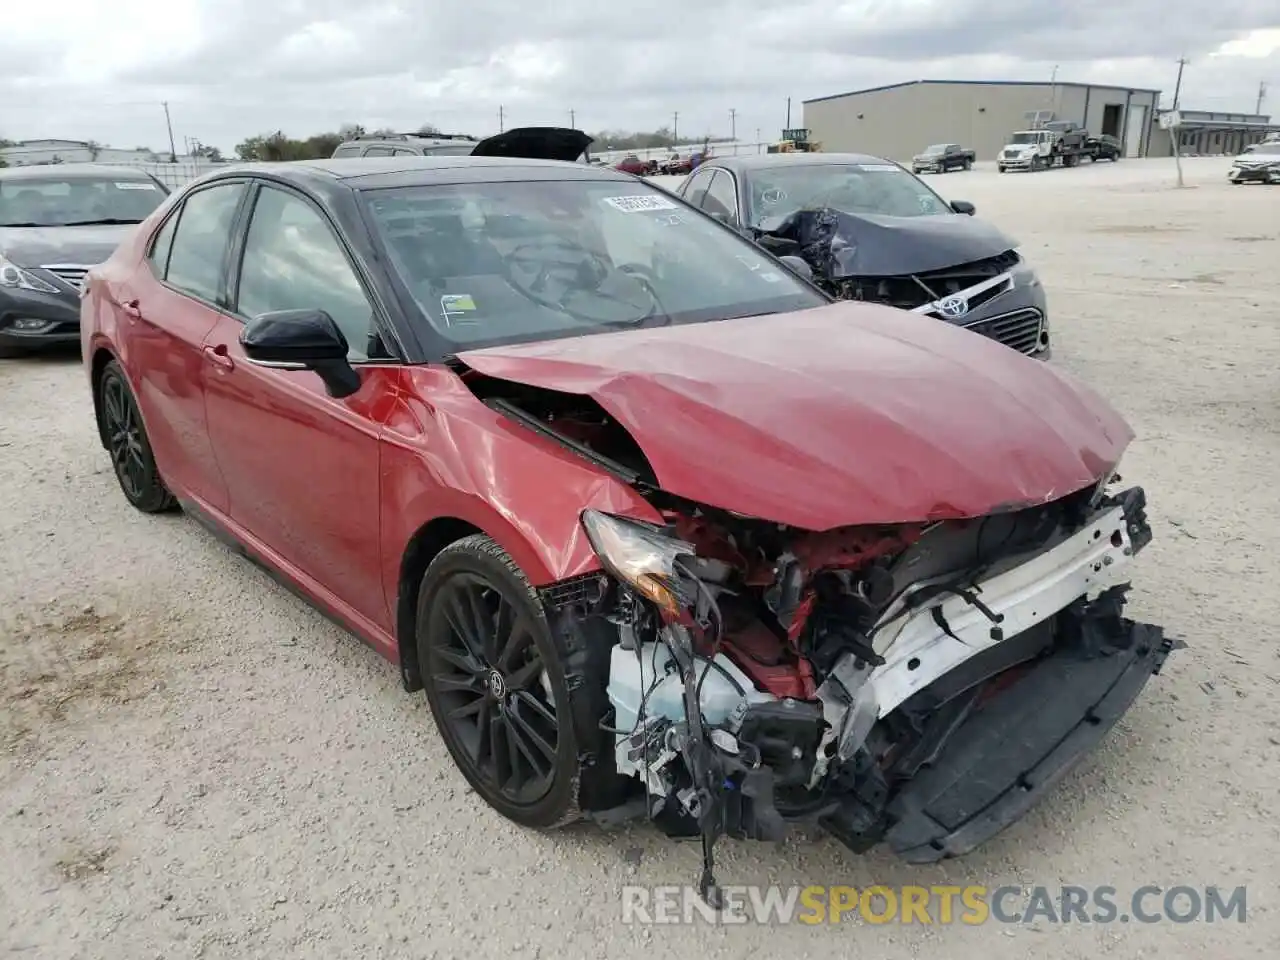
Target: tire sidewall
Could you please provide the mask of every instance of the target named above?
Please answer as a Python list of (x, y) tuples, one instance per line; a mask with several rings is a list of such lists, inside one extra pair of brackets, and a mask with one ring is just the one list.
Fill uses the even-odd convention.
[[(426, 696), (435, 724), (454, 762), (473, 789), (495, 810), (510, 820), (528, 827), (554, 826), (576, 809), (579, 774), (578, 747), (563, 657), (557, 647), (543, 612), (528, 596), (527, 589), (498, 558), (478, 548), (473, 537), (447, 547), (428, 567), (419, 592), (415, 639)], [(501, 591), (506, 601), (515, 604), (523, 616), (532, 618), (534, 640), (547, 672), (555, 700), (558, 732), (555, 784), (546, 796), (530, 806), (514, 805), (486, 784), (472, 765), (438, 701), (432, 680), (431, 631), (439, 628), (444, 614), (435, 601), (443, 588), (456, 573), (479, 574)]]
[(130, 495), (121, 479), (113, 461), (113, 473), (124, 496), (135, 507), (146, 512), (157, 512), (168, 508), (173, 502), (160, 474), (143, 417), (132, 386), (118, 361), (112, 360), (105, 367), (98, 384), (97, 415), (100, 429), (106, 438), (106, 408), (105, 395), (112, 380), (120, 383), (125, 401), (131, 406), (133, 415), (138, 425), (139, 441), (142, 451), (147, 474), (145, 488), (137, 498)]

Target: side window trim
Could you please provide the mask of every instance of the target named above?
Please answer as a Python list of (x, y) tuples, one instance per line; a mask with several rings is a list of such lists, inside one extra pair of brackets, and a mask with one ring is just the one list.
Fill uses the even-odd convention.
[(262, 193), (267, 190), (275, 190), (301, 201), (317, 214), (334, 239), (370, 305), (373, 325), (384, 348), (393, 356), (351, 361), (355, 367), (365, 363), (402, 363), (405, 351), (389, 320), (386, 308), (362, 266), (354, 255), (347, 241), (335, 227), (327, 212), (302, 192), (278, 181), (252, 180), (246, 195), (246, 202), (238, 215), (229, 249), (227, 275), (227, 305), (224, 309), (228, 316), (242, 323), (251, 319), (239, 311), (239, 289), (248, 235), (252, 222), (252, 214)]
[[(717, 168), (713, 167), (707, 167), (697, 170), (690, 179), (689, 186), (686, 190), (685, 197), (692, 205), (701, 209), (700, 198), (705, 195)], [(697, 178), (705, 176), (704, 182), (700, 185)]]
[(718, 177), (724, 177), (729, 185), (732, 202), (730, 213), (736, 223), (742, 224), (742, 214), (739, 201), (740, 194), (738, 181), (733, 172), (723, 167), (714, 167), (717, 173), (713, 179), (714, 183)]
[[(238, 184), (245, 187), (238, 202), (229, 230), (227, 241), (224, 247), (220, 269), (219, 287), (216, 299), (212, 301), (193, 292), (170, 283), (167, 278), (169, 261), (172, 256), (173, 242), (170, 243), (169, 256), (166, 261), (165, 277), (159, 280), (170, 291), (221, 312), (226, 312), (229, 269), (229, 256), (245, 215), (246, 202), (251, 192), (252, 180), (246, 177), (233, 177), (216, 180), (200, 186), (184, 196), (176, 209), (178, 215), (184, 212), (191, 197), (210, 189)], [(178, 237), (180, 222), (175, 225), (174, 240)], [(152, 238), (152, 244), (158, 235), (158, 231)]]
[[(182, 212), (185, 207), (185, 198), (177, 204), (162, 219), (149, 238), (145, 250), (144, 257), (153, 275), (159, 282), (164, 283), (167, 275), (168, 264), (172, 251), (172, 242), (177, 230)], [(174, 227), (174, 233), (170, 238), (163, 265), (158, 264), (152, 259), (161, 235), (168, 227), (171, 222)]]

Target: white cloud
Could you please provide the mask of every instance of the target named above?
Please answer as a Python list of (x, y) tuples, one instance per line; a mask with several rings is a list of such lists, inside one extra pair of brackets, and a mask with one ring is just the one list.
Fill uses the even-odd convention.
[(721, 0), (634, 12), (622, 6), (574, 0), (536, 6), (501, 0), (415, 5), (406, 0), (173, 0), (49, 0), (39, 16), (7, 17), (0, 43), (0, 138), (71, 137), (123, 146), (168, 144), (162, 102), (169, 102), (178, 144), (186, 135), (229, 150), (248, 135), (278, 129), (300, 136), (352, 122), (405, 129), (425, 123), (480, 134), (496, 130), (500, 107), (507, 124), (567, 123), (572, 110), (579, 127), (649, 129), (670, 124), (676, 112), (684, 133), (726, 133), (734, 109), (738, 134), (775, 136), (786, 121), (786, 98), (792, 98), (792, 123), (800, 124), (803, 98), (919, 78), (1048, 79), (1056, 65), (1058, 80), (1107, 82), (1172, 91), (1178, 56), (1187, 56), (1181, 100), (1189, 108), (1252, 110), (1259, 82), (1280, 80), (1280, 11), (1273, 0), (1218, 0), (1209, 8), (1192, 0), (1082, 0), (1062, 6), (1013, 0)]

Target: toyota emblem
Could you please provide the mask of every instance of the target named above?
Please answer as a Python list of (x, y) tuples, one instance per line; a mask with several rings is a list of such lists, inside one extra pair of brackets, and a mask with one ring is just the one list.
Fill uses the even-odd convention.
[(969, 311), (969, 306), (967, 301), (964, 297), (958, 296), (950, 296), (938, 302), (938, 310), (945, 317), (949, 319), (958, 319), (966, 315)]

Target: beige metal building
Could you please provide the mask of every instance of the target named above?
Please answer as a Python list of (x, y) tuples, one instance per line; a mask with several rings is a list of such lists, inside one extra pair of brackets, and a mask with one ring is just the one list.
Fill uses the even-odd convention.
[(1026, 128), (1032, 118), (1072, 121), (1085, 127), (1092, 134), (1108, 134), (1122, 141), (1125, 157), (1147, 156), (1154, 132), (1161, 91), (1058, 82), (920, 80), (803, 101), (804, 125), (825, 152), (863, 152), (905, 162), (930, 144), (952, 142), (976, 151), (978, 161), (994, 159), (1013, 131)]

